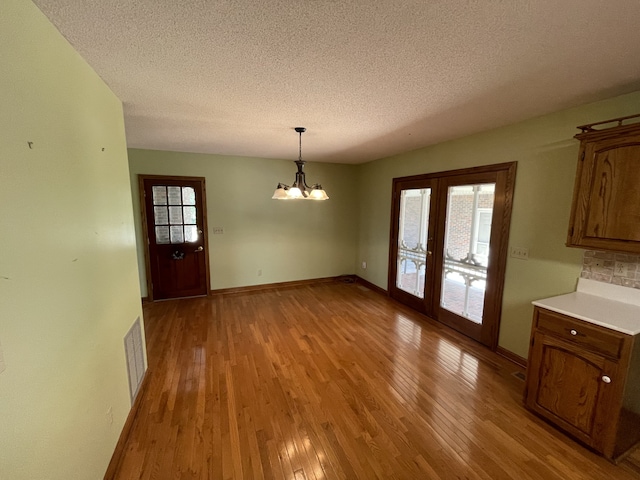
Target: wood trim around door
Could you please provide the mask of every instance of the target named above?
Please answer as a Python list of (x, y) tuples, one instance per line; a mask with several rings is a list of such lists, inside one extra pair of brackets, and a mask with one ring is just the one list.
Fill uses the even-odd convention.
[[(502, 229), (499, 233), (500, 242), (497, 246), (498, 254), (495, 262), (490, 265), (490, 268), (495, 269), (492, 297), (494, 302), (492, 309), (497, 320), (491, 324), (491, 330), (489, 338), (484, 339), (494, 352), (498, 346), (499, 331), (501, 320), (506, 264), (508, 256), (510, 226), (513, 202), (517, 162), (513, 162), (509, 164), (504, 165), (508, 167), (499, 171), (496, 186), (496, 197), (494, 201), (497, 205), (496, 213), (502, 217), (502, 221), (498, 227)], [(492, 237), (497, 231), (498, 225), (494, 225), (491, 233)]]
[(208, 218), (207, 211), (206, 188), (205, 177), (178, 176), (154, 175), (138, 174), (138, 181), (139, 197), (141, 214), (143, 242), (145, 259), (145, 267), (147, 291), (147, 301), (154, 301), (152, 284), (149, 247), (149, 238), (147, 228), (147, 220), (146, 203), (144, 193), (144, 180), (171, 180), (178, 181), (182, 180), (198, 182), (201, 184), (202, 198), (203, 231), (207, 233), (205, 238), (207, 245), (204, 252), (205, 258), (205, 267), (206, 277), (207, 293), (209, 296), (211, 291), (210, 280), (209, 241), (209, 233), (207, 219)]

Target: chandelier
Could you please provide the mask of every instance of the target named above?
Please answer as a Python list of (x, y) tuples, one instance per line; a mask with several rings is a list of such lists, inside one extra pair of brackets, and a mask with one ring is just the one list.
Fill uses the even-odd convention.
[(295, 162), (297, 166), (297, 170), (294, 183), (290, 186), (279, 182), (272, 198), (273, 199), (283, 200), (296, 199), (323, 200), (330, 199), (320, 184), (313, 184), (310, 188), (306, 183), (304, 169), (305, 161), (302, 160), (301, 153), (301, 134), (307, 130), (303, 127), (296, 127), (295, 130), (299, 135), (299, 158)]

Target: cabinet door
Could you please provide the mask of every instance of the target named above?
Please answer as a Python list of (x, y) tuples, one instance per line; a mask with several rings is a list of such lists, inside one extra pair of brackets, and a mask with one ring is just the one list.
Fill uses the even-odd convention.
[(597, 249), (626, 251), (635, 253), (640, 252), (640, 190), (638, 182), (638, 173), (640, 169), (640, 135), (636, 134), (627, 137), (584, 142), (582, 159), (579, 166), (572, 216), (573, 221), (570, 228), (568, 243), (571, 245)]
[(616, 378), (617, 364), (600, 355), (589, 352), (580, 347), (544, 333), (535, 332), (531, 355), (529, 375), (527, 382), (527, 406), (548, 419), (578, 439), (602, 452), (615, 430), (618, 415), (611, 411), (616, 389), (611, 387)]

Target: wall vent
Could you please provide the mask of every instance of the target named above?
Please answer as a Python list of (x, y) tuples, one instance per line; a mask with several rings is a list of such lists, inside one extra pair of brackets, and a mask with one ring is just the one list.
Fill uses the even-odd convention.
[(137, 394), (145, 372), (144, 351), (143, 347), (141, 326), (140, 317), (138, 317), (126, 335), (124, 340), (129, 382), (130, 396), (132, 405)]

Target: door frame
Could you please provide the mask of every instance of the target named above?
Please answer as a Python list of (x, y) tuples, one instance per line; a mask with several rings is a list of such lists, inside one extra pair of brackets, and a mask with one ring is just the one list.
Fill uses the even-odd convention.
[[(395, 254), (398, 240), (400, 191), (425, 182), (430, 182), (432, 186), (432, 198), (436, 190), (436, 199), (432, 201), (432, 210), (429, 220), (430, 236), (437, 232), (431, 231), (432, 217), (439, 217), (434, 222), (444, 222), (446, 215), (446, 204), (441, 204), (439, 191), (455, 181), (455, 177), (468, 176), (482, 176), (482, 174), (496, 174), (496, 195), (494, 199), (494, 218), (501, 217), (501, 222), (493, 222), (491, 233), (492, 239), (499, 233), (496, 248), (496, 259), (490, 263), (494, 281), (488, 287), (487, 293), (491, 292), (493, 302), (488, 305), (488, 328), (479, 342), (489, 347), (493, 351), (497, 350), (502, 309), (504, 284), (509, 241), (510, 226), (517, 162), (509, 162), (469, 168), (394, 178), (392, 184), (391, 220), (389, 250), (388, 279), (387, 289), (390, 294), (395, 285), (397, 269)], [(438, 314), (439, 309), (434, 302), (439, 302), (440, 286), (430, 295), (431, 307), (428, 312), (426, 306), (418, 308), (410, 303), (408, 305), (440, 323), (447, 324), (440, 321)], [(438, 237), (429, 242), (431, 251), (440, 251), (443, 247), (444, 232), (439, 232)], [(432, 261), (432, 271), (425, 279), (425, 286), (429, 278), (434, 279), (436, 274), (440, 274), (443, 266), (441, 261)]]
[(140, 207), (141, 213), (143, 242), (144, 246), (146, 279), (147, 291), (147, 301), (154, 301), (151, 272), (150, 255), (150, 243), (147, 225), (147, 216), (144, 183), (145, 180), (165, 180), (199, 182), (202, 194), (202, 207), (203, 229), (205, 236), (205, 246), (204, 250), (205, 260), (206, 284), (207, 296), (211, 294), (210, 278), (209, 245), (208, 239), (207, 212), (206, 190), (205, 177), (157, 175), (138, 174), (138, 183)]

